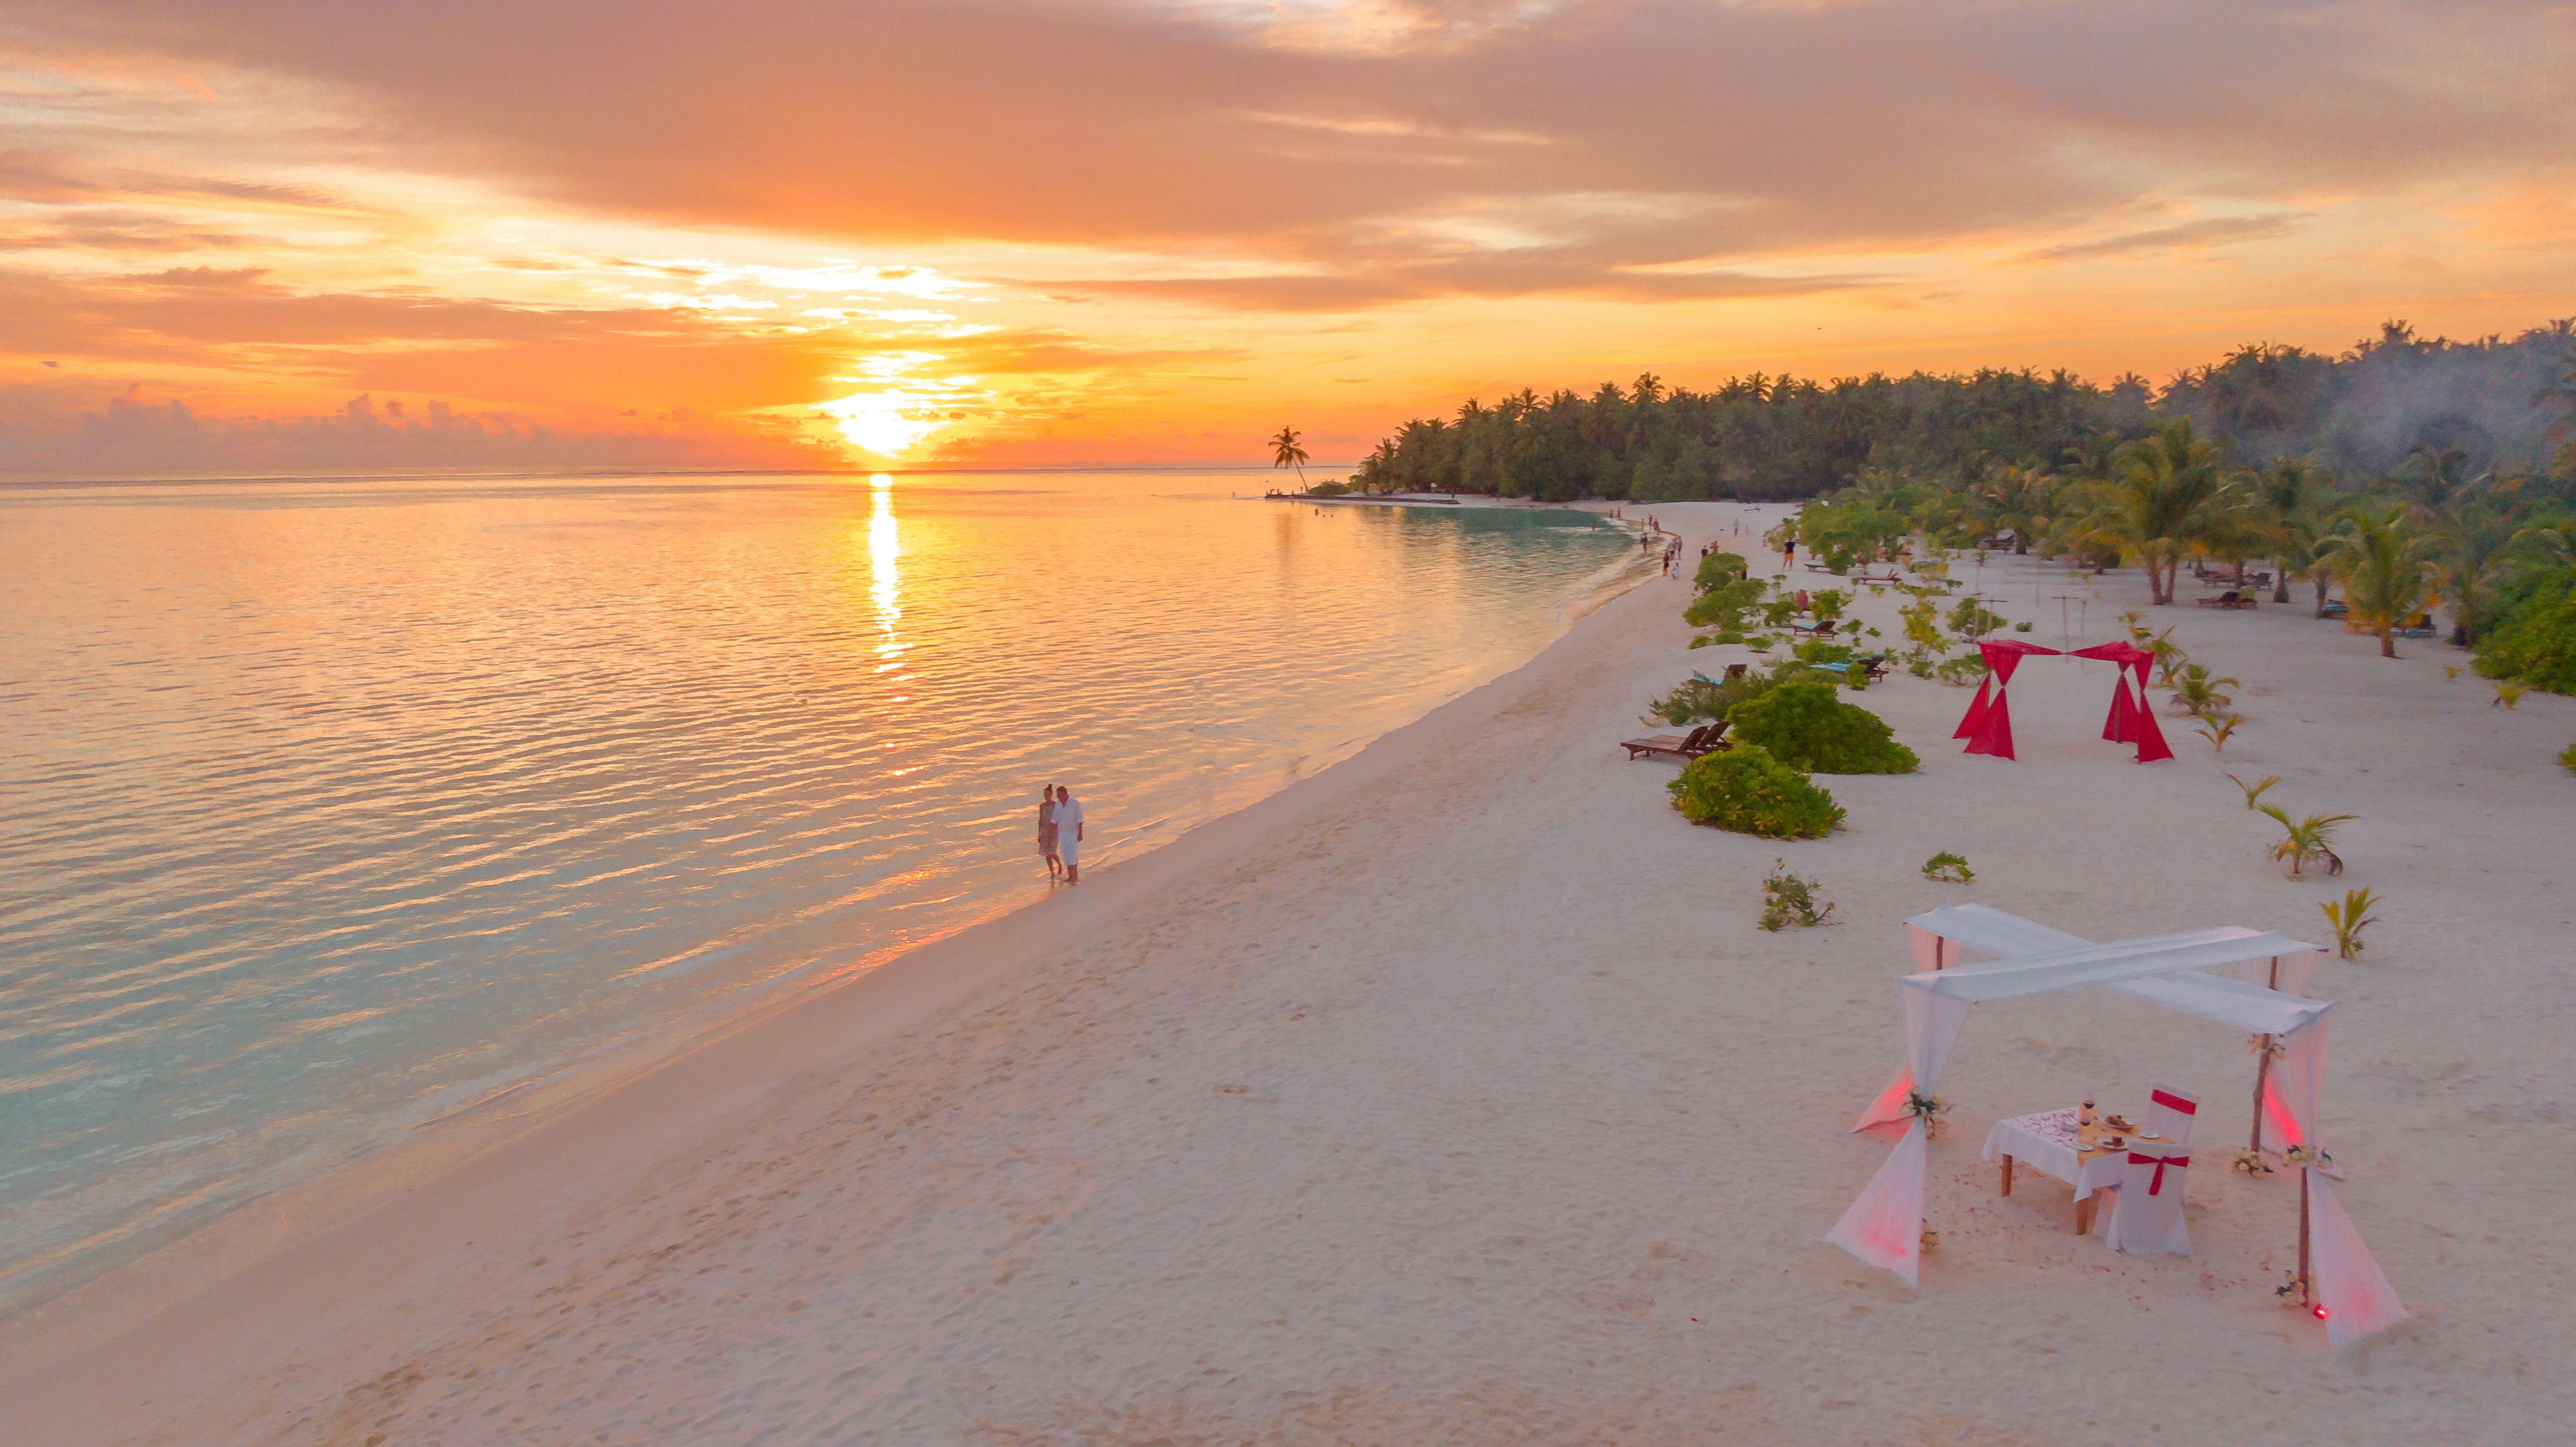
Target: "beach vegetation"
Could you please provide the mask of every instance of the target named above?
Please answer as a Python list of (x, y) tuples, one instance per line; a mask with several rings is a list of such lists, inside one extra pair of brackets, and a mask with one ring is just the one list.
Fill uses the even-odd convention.
[(2494, 697), (2490, 706), (2512, 710), (2516, 708), (2521, 697), (2533, 690), (2527, 685), (2510, 680), (2495, 682), (2494, 687)]
[(2558, 762), (2572, 773), (2576, 773), (2576, 743), (2571, 743), (2568, 748), (2560, 753), (2557, 757)]
[(2260, 811), (2271, 817), (2285, 829), (2285, 837), (2273, 846), (2269, 857), (2289, 864), (2291, 877), (2304, 877), (2307, 865), (2322, 863), (2328, 875), (2341, 874), (2344, 868), (2343, 860), (2329, 847), (2340, 825), (2359, 816), (2348, 814), (2312, 814), (2294, 822), (2280, 806), (2260, 805)]
[(1965, 857), (1953, 852), (1943, 851), (1931, 856), (1924, 864), (1921, 871), (1925, 878), (1938, 882), (1970, 883), (1976, 878)]
[(1283, 426), (1279, 433), (1268, 441), (1274, 450), (1274, 470), (1292, 467), (1296, 469), (1301, 487), (1307, 483), (1301, 468), (1310, 459), (1308, 452), (1301, 446), (1299, 433), (1294, 428)]
[(2152, 604), (2172, 604), (2183, 558), (2219, 542), (2229, 524), (2234, 481), (2225, 466), (2225, 439), (2202, 435), (2189, 417), (2160, 422), (2149, 435), (2124, 444), (2111, 456), (2106, 474), (2088, 481), (2089, 507), (2070, 529), (2072, 540), (2115, 548), (2145, 569)]
[(1802, 878), (1787, 872), (1785, 859), (1775, 859), (1774, 869), (1762, 882), (1763, 908), (1758, 921), (1761, 928), (1776, 933), (1792, 923), (1806, 928), (1828, 924), (1835, 905), (1830, 901), (1818, 901), (1816, 881)]
[(2335, 528), (2318, 545), (2330, 568), (2342, 583), (2349, 618), (2377, 635), (2383, 657), (2395, 658), (2394, 630), (2424, 611), (2435, 595), (2436, 542), (2422, 531), (2410, 509), (2396, 502), (2359, 499), (2346, 506)]
[(1986, 606), (1981, 599), (1971, 595), (1959, 599), (1947, 619), (1949, 630), (1962, 640), (1973, 641), (2002, 628), (2006, 621), (2002, 616)]
[(2225, 776), (2238, 786), (2244, 795), (2245, 807), (2249, 812), (2257, 809), (2262, 794), (2282, 781), (2280, 776), (2267, 776), (2257, 783), (2250, 784), (2230, 773)]
[(2207, 718), (2232, 702), (2232, 697), (2222, 689), (2242, 686), (2239, 679), (2223, 676), (2212, 676), (2206, 666), (2194, 663), (2183, 666), (2174, 676), (2172, 683), (2174, 689), (2173, 700), (2192, 716)]
[(1745, 578), (1749, 571), (1749, 561), (1741, 555), (1730, 552), (1719, 551), (1710, 553), (1701, 559), (1694, 577), (1694, 586), (1697, 593), (1704, 594), (1726, 582)]
[(2473, 665), (2480, 674), (2555, 693), (2576, 694), (2576, 564), (2536, 573), (2508, 593), (2495, 625), (2480, 639)]
[(2241, 716), (2230, 714), (2221, 719), (2212, 715), (2203, 715), (2205, 721), (2203, 726), (2195, 730), (2196, 734), (2211, 743), (2214, 752), (2223, 752), (2224, 745), (2243, 722)]
[(1830, 682), (1790, 681), (1730, 709), (1727, 716), (1736, 740), (1762, 747), (1780, 761), (1796, 769), (1828, 774), (1902, 774), (1919, 769), (1919, 759), (1910, 748), (1894, 740), (1888, 724), (1860, 705), (1844, 701)]
[(2361, 934), (2367, 926), (2378, 921), (2369, 911), (2386, 901), (2365, 887), (2347, 891), (2340, 903), (2319, 904), (2335, 935), (2338, 957), (2345, 960), (2354, 959), (2366, 948)]
[(1760, 744), (1738, 743), (1734, 748), (1693, 759), (1670, 785), (1676, 808), (1695, 824), (1772, 838), (1803, 839), (1820, 838), (1841, 824), (1847, 812), (1802, 772), (1776, 759)]

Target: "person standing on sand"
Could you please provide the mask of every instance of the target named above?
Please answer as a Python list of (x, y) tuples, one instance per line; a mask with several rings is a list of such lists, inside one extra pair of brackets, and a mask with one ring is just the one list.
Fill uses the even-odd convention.
[(1038, 849), (1047, 866), (1051, 883), (1060, 878), (1063, 869), (1058, 850), (1058, 827), (1055, 821), (1055, 791), (1053, 785), (1042, 789), (1041, 801), (1038, 811)]
[(1084, 810), (1066, 788), (1058, 786), (1054, 817), (1057, 834), (1058, 853), (1064, 868), (1066, 884), (1079, 884), (1079, 847), (1084, 831)]

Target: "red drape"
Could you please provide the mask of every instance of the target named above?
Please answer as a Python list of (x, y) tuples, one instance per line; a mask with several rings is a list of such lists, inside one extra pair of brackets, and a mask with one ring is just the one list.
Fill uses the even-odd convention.
[(1967, 712), (1954, 732), (1953, 739), (1966, 739), (1974, 737), (1990, 704), (1989, 697), (1992, 681), (1991, 676), (1981, 680), (1976, 694)]
[(2008, 684), (2022, 657), (2041, 654), (2054, 655), (2059, 651), (2014, 640), (1982, 642), (1979, 649), (1996, 686), (1989, 704), (1983, 688), (1962, 727), (1972, 729), (1965, 752), (2009, 759), (2015, 758), (2008, 704)]
[(2142, 763), (2172, 758), (2173, 754), (2162, 733), (2153, 711), (2145, 701), (2148, 667), (2152, 659), (2150, 655), (2135, 662), (2139, 697), (2130, 714), (2131, 729), (2136, 738), (2138, 746), (2137, 761)]
[[(2156, 655), (2125, 640), (2075, 650), (2072, 656), (2113, 661), (2115, 665), (2114, 693), (2102, 737), (2108, 741), (2136, 744), (2139, 763), (2173, 757), (2145, 697), (2146, 675)], [(2127, 674), (2133, 668), (2138, 676), (2134, 694)]]

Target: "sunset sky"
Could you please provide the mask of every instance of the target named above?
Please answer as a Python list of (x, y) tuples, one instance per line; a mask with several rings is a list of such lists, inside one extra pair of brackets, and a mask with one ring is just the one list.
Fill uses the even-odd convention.
[(1811, 375), (1988, 365), (2165, 374), (2252, 339), (2340, 349), (2387, 317), (2455, 336), (2515, 331), (2576, 310), (2576, 7), (2566, 4), (1836, 3), (1832, 0), (626, 0), (626, 4), (15, 0), (0, 17), (0, 470), (85, 472), (510, 466), (793, 467), (1263, 460), (1261, 438), (1294, 423), (1319, 459), (1353, 459), (1404, 418), (1507, 392), (1656, 374), (1685, 386), (1753, 370)]

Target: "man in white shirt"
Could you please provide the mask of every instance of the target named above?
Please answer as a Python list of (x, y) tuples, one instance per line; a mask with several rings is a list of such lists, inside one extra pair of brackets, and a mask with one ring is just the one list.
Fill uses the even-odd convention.
[(1066, 789), (1060, 789), (1053, 820), (1056, 826), (1058, 854), (1064, 866), (1066, 884), (1079, 884), (1079, 845), (1083, 837), (1084, 812), (1081, 804)]

